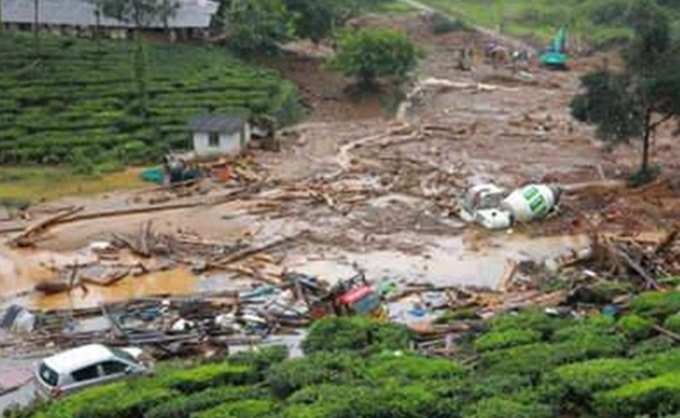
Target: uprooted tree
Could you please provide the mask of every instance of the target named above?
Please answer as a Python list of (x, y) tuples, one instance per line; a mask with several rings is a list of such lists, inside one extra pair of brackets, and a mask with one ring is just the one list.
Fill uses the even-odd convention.
[(339, 39), (337, 52), (330, 62), (330, 67), (350, 77), (356, 77), (362, 86), (374, 86), (378, 78), (389, 77), (403, 78), (415, 68), (422, 53), (410, 40), (405, 34), (389, 29), (363, 29), (358, 31), (347, 31), (342, 34)]
[(148, 116), (147, 62), (142, 34), (142, 28), (155, 24), (163, 23), (176, 14), (180, 4), (178, 0), (91, 0), (101, 11), (103, 15), (109, 16), (134, 25), (136, 46), (133, 56), (134, 79), (138, 89), (140, 114), (144, 117)]
[(607, 68), (585, 75), (582, 79), (583, 92), (573, 98), (571, 105), (572, 115), (577, 119), (597, 126), (597, 135), (602, 139), (611, 143), (625, 142), (638, 137), (642, 143), (642, 153), (640, 171), (632, 177), (638, 182), (648, 181), (654, 177), (654, 170), (650, 168), (650, 143), (658, 127), (666, 121), (680, 118), (680, 73), (676, 70), (680, 64), (680, 43), (671, 41), (669, 20), (665, 13), (659, 8), (653, 0), (637, 0), (632, 6), (635, 10), (630, 15), (628, 23), (635, 31), (635, 37), (631, 44), (622, 54), (625, 63), (623, 71), (614, 71)]

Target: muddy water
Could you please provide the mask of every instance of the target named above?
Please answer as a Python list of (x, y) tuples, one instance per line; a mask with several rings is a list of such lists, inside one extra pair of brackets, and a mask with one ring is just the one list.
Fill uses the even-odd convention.
[[(479, 240), (465, 235), (457, 237), (434, 239), (423, 252), (413, 254), (390, 250), (378, 251), (354, 251), (334, 250), (324, 253), (323, 257), (312, 258), (305, 255), (291, 255), (284, 262), (286, 269), (310, 274), (332, 283), (352, 276), (355, 271), (352, 265), (356, 264), (363, 269), (371, 280), (389, 279), (404, 282), (425, 282), (440, 285), (471, 285), (493, 288), (497, 287), (509, 261), (533, 260), (539, 262), (585, 249), (590, 245), (586, 236), (531, 238), (523, 236), (497, 234)], [(33, 293), (19, 297), (11, 297), (21, 292), (29, 291), (40, 281), (51, 278), (53, 274), (46, 266), (89, 262), (93, 256), (87, 252), (58, 254), (49, 252), (16, 252), (0, 249), (0, 297), (5, 300), (4, 304), (15, 303), (43, 310), (54, 309), (95, 307), (101, 304), (154, 295), (186, 295), (198, 292), (241, 288), (249, 286), (249, 281), (236, 281), (230, 275), (218, 275), (199, 278), (184, 268), (137, 277), (128, 277), (109, 287), (88, 286), (87, 291), (76, 289), (69, 293), (63, 293), (49, 296)]]
[(532, 260), (540, 262), (573, 252), (587, 249), (590, 243), (586, 236), (553, 237), (549, 238), (532, 238), (521, 236), (508, 236), (500, 235), (488, 239), (479, 247), (470, 245), (463, 237), (449, 238), (437, 241), (437, 245), (419, 255), (412, 255), (394, 251), (382, 251), (363, 253), (340, 252), (328, 255), (322, 260), (307, 260), (303, 259), (292, 261), (288, 268), (314, 275), (333, 283), (354, 275), (353, 262), (364, 270), (368, 277), (375, 280), (386, 279), (421, 283), (426, 282), (438, 285), (472, 285), (493, 288), (497, 287), (509, 261), (517, 261)]
[(30, 296), (27, 301), (30, 306), (43, 310), (63, 308), (80, 308), (95, 307), (105, 303), (118, 302), (145, 296), (166, 294), (173, 295), (185, 295), (193, 293), (198, 279), (195, 275), (184, 269), (179, 269), (155, 273), (139, 277), (128, 277), (111, 286), (106, 287), (88, 286), (86, 292), (81, 289), (75, 289), (69, 293), (61, 293), (49, 296), (37, 295)]
[(77, 263), (82, 264), (96, 261), (96, 257), (92, 255), (74, 253), (57, 253), (46, 251), (15, 251), (0, 247), (0, 297), (5, 297), (22, 292), (33, 289), (36, 283), (54, 278), (54, 273), (49, 267), (61, 267)]

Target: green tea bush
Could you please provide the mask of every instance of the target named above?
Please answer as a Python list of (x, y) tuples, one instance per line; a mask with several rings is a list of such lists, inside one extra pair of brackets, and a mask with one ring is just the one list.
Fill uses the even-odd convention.
[(630, 314), (623, 317), (618, 321), (617, 325), (627, 337), (634, 341), (642, 340), (650, 336), (653, 331), (654, 321), (646, 319), (634, 314)]
[(288, 407), (284, 412), (284, 416), (288, 417), (361, 418), (380, 418), (384, 417), (405, 418), (456, 418), (456, 405), (440, 400), (428, 389), (428, 385), (423, 384), (407, 385), (397, 385), (385, 384), (372, 386), (354, 385), (328, 385), (310, 386), (294, 394), (288, 401)]
[(389, 355), (377, 356), (369, 360), (366, 374), (370, 379), (377, 380), (386, 380), (393, 379), (404, 382), (414, 382), (426, 380), (452, 379), (463, 375), (464, 369), (456, 363), (449, 360), (438, 358), (428, 358), (411, 354), (401, 355)]
[(664, 328), (676, 333), (680, 333), (680, 314), (674, 314), (668, 317), (667, 317), (663, 324)]
[(250, 351), (242, 351), (230, 356), (229, 357), (228, 361), (233, 364), (239, 364), (247, 366), (255, 372), (257, 380), (260, 380), (264, 378), (264, 373), (274, 365), (282, 362), (288, 358), (289, 353), (287, 346), (274, 346), (262, 348), (257, 348)]
[(632, 357), (666, 352), (671, 350), (675, 344), (674, 340), (664, 335), (660, 335), (639, 342), (628, 350), (628, 355)]
[(369, 317), (352, 316), (354, 317), (328, 317), (315, 322), (310, 329), (302, 345), (304, 351), (309, 354), (320, 351), (365, 351), (400, 350), (408, 348), (410, 339), (409, 331), (403, 326), (392, 323), (383, 323)]
[(594, 358), (615, 356), (622, 354), (625, 350), (625, 340), (619, 336), (589, 334), (575, 339), (558, 343), (539, 343), (482, 353), (481, 358), (482, 365), (495, 373), (513, 373), (537, 376), (552, 368), (572, 362)]
[(267, 382), (275, 395), (283, 399), (302, 387), (324, 383), (343, 382), (351, 381), (362, 377), (364, 372), (364, 364), (360, 357), (346, 353), (317, 352), (304, 358), (294, 359), (272, 366), (266, 373)]
[(533, 343), (540, 341), (542, 336), (539, 332), (529, 329), (522, 330), (512, 329), (514, 330), (502, 331), (493, 331), (485, 334), (478, 338), (474, 343), (474, 348), (478, 351), (486, 351), (513, 347)]
[(144, 418), (190, 418), (194, 412), (204, 411), (225, 403), (250, 399), (266, 398), (269, 392), (266, 388), (260, 388), (247, 386), (243, 387), (238, 387), (225, 386), (208, 389), (186, 396), (176, 397), (153, 408), (145, 414)]
[(507, 314), (499, 317), (491, 322), (491, 331), (499, 332), (515, 330), (530, 330), (541, 333), (543, 339), (547, 339), (558, 329), (570, 323), (569, 321), (561, 318), (558, 318), (547, 315), (541, 310), (529, 309), (516, 314)]
[(263, 418), (269, 416), (276, 416), (273, 414), (275, 407), (274, 401), (262, 399), (264, 400), (244, 400), (226, 403), (210, 410), (193, 415), (194, 418)]
[(595, 404), (598, 415), (604, 418), (632, 417), (638, 415), (648, 414), (654, 416), (672, 413), (680, 411), (680, 374), (675, 372), (652, 378), (633, 382), (616, 389), (596, 395)]
[(530, 387), (533, 382), (529, 376), (517, 373), (513, 374), (509, 373), (486, 373), (478, 372), (473, 374), (470, 378), (462, 381), (457, 389), (457, 393), (452, 396), (461, 396), (463, 400), (467, 403), (471, 401), (498, 396), (507, 395), (515, 392), (523, 388)]
[(468, 418), (548, 418), (553, 416), (550, 406), (535, 403), (531, 404), (524, 404), (513, 400), (500, 397), (492, 397), (481, 401), (474, 405), (466, 416)]
[(34, 418), (140, 418), (146, 411), (175, 397), (177, 392), (154, 384), (148, 379), (137, 379), (139, 380), (121, 382), (86, 390), (54, 403), (47, 411), (40, 411)]
[(680, 291), (671, 291), (669, 292), (646, 292), (636, 297), (631, 303), (631, 310), (636, 314), (643, 317), (662, 321), (669, 316), (680, 312)]
[(160, 385), (181, 391), (185, 393), (190, 393), (202, 390), (213, 386), (226, 385), (238, 385), (248, 383), (253, 379), (253, 370), (248, 366), (240, 365), (236, 365), (226, 362), (221, 363), (211, 363), (192, 368), (184, 369), (172, 369), (164, 372), (158, 379)]

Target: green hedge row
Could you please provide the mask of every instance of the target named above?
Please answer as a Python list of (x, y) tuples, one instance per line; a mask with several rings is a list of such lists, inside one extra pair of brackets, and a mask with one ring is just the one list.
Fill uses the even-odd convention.
[[(0, 74), (0, 88), (3, 93), (0, 103), (0, 163), (47, 162), (66, 162), (72, 148), (93, 145), (110, 151), (129, 141), (141, 141), (150, 148), (171, 146), (183, 143), (176, 135), (194, 114), (210, 111), (223, 112), (237, 109), (244, 114), (269, 114), (278, 118), (281, 124), (289, 123), (300, 117), (302, 107), (295, 86), (283, 80), (275, 72), (254, 67), (231, 57), (221, 48), (172, 45), (149, 44), (147, 48), (149, 81), (148, 86), (150, 111), (149, 120), (140, 119), (136, 87), (132, 78), (131, 47), (130, 42), (102, 41), (101, 47), (94, 41), (55, 37), (43, 33), (41, 41), (41, 60), (36, 62), (33, 52), (31, 39), (24, 34), (6, 33), (0, 40), (0, 59), (3, 63), (3, 70)], [(169, 137), (162, 132), (173, 132)]]

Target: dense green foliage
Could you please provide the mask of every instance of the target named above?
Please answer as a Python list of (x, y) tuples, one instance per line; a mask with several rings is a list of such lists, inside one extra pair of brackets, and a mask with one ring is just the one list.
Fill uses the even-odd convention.
[(211, 110), (274, 115), (284, 124), (298, 118), (301, 109), (295, 87), (271, 72), (251, 67), (232, 58), (221, 49), (174, 45), (149, 45), (147, 49), (149, 61), (148, 75), (149, 113), (146, 122), (141, 116), (129, 55), (133, 46), (124, 42), (102, 42), (102, 48), (90, 41), (42, 36), (42, 59), (36, 62), (29, 48), (31, 38), (21, 34), (5, 34), (0, 39), (0, 59), (3, 64), (0, 81), (0, 163), (73, 163), (87, 171), (90, 166), (113, 160), (134, 163), (153, 158), (171, 148), (186, 148), (189, 144), (185, 124), (193, 115)]
[[(422, 2), (451, 15), (460, 17), (463, 21), (496, 29), (502, 27), (504, 32), (523, 37), (545, 44), (552, 38), (559, 27), (563, 25), (569, 26), (571, 48), (580, 47), (588, 44), (598, 48), (615, 46), (632, 40), (634, 33), (628, 25), (637, 13), (631, 6), (631, 0), (565, 0), (561, 1), (545, 0), (422, 0)], [(657, 2), (671, 18), (672, 33), (677, 37), (680, 33), (680, 2), (660, 0)]]
[(669, 16), (652, 0), (633, 0), (627, 5), (630, 13), (625, 23), (634, 33), (634, 37), (622, 52), (626, 68), (618, 73), (608, 69), (600, 70), (582, 77), (584, 92), (576, 96), (571, 103), (572, 115), (579, 120), (596, 125), (598, 134), (603, 140), (626, 141), (633, 138), (641, 140), (642, 147), (640, 171), (630, 180), (639, 183), (652, 179), (656, 172), (649, 167), (650, 141), (659, 125), (667, 120), (680, 118), (680, 76), (677, 70), (680, 60), (678, 53), (680, 49), (680, 41), (672, 42)]
[(308, 335), (303, 344), (304, 351), (309, 354), (320, 351), (367, 351), (398, 350), (407, 349), (409, 342), (409, 334), (403, 327), (392, 324), (379, 324), (372, 320), (362, 317), (344, 317), (342, 318), (327, 318), (315, 322), (310, 329)]
[(292, 25), (284, 0), (230, 0), (228, 5), (224, 5), (223, 17), (226, 33), (229, 37), (229, 43), (232, 48), (240, 53), (249, 54), (275, 51), (279, 43), (290, 39), (293, 33)]
[(415, 68), (421, 53), (405, 34), (389, 29), (363, 29), (358, 31), (346, 31), (340, 36), (337, 53), (330, 62), (331, 67), (350, 77), (356, 77), (361, 83), (370, 85), (375, 82), (377, 78), (386, 77), (393, 77), (402, 78)]
[[(646, 293), (631, 302), (631, 311), (617, 321), (596, 314), (583, 319), (551, 316), (537, 310), (505, 315), (491, 321), (486, 331), (459, 342), (460, 361), (443, 358), (430, 358), (408, 351), (402, 340), (394, 335), (409, 335), (398, 326), (379, 323), (367, 318), (335, 318), (322, 320), (310, 332), (305, 344), (307, 357), (283, 360), (285, 349), (278, 347), (237, 354), (220, 363), (206, 363), (190, 369), (161, 367), (156, 378), (125, 382), (86, 391), (55, 403), (34, 415), (40, 418), (84, 417), (126, 418), (133, 416), (152, 418), (274, 417), (299, 418), (490, 418), (637, 417), (669, 417), (680, 412), (680, 350), (659, 339), (651, 325), (673, 317), (677, 308), (673, 294)], [(366, 338), (366, 329), (372, 334), (393, 336), (386, 339)]]
[(236, 51), (249, 54), (276, 51), (281, 42), (294, 38), (309, 39), (316, 43), (333, 35), (335, 31), (343, 27), (347, 21), (363, 12), (394, 1), (395, 0), (221, 0), (215, 25), (227, 34), (229, 46)]

